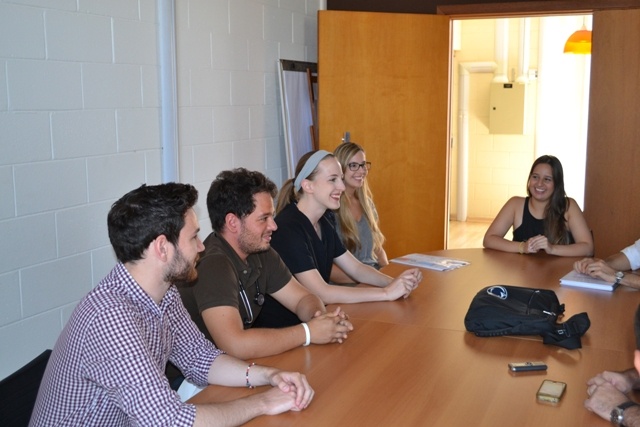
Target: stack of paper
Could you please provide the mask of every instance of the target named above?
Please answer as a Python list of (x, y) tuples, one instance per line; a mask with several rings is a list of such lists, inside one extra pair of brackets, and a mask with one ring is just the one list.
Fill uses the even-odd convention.
[(417, 267), (441, 271), (445, 271), (459, 268), (468, 265), (470, 262), (450, 258), (414, 253), (390, 260), (393, 262)]
[(612, 291), (618, 286), (598, 278), (594, 278), (586, 274), (580, 273), (574, 270), (573, 270), (567, 274), (560, 279), (560, 284), (566, 286), (570, 286), (601, 290)]

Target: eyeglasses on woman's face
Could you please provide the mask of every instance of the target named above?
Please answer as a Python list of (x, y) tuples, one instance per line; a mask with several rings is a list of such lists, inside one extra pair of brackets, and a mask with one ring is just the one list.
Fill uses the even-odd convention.
[(349, 170), (354, 172), (359, 170), (361, 168), (364, 170), (370, 170), (371, 168), (371, 162), (364, 162), (360, 163), (352, 162), (347, 164)]

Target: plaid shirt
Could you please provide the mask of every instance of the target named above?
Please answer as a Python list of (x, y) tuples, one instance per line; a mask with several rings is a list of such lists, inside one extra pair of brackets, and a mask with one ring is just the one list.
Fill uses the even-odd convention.
[(78, 305), (55, 345), (42, 382), (31, 421), (32, 426), (112, 426), (131, 425), (162, 426), (193, 425), (195, 418), (195, 406), (181, 402), (177, 394), (171, 390), (164, 373), (166, 362), (170, 360), (181, 369), (186, 378), (198, 386), (206, 385), (209, 368), (216, 357), (222, 352), (206, 339), (193, 323), (181, 302), (177, 289), (172, 285), (158, 306), (135, 281), (123, 265), (119, 263)]

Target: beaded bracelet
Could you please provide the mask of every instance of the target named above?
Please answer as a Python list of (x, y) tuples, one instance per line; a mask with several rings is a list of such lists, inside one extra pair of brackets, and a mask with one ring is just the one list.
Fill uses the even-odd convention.
[(246, 387), (250, 389), (253, 389), (254, 387), (255, 386), (251, 385), (249, 378), (249, 374), (251, 367), (255, 365), (255, 363), (252, 363), (248, 365), (246, 369)]

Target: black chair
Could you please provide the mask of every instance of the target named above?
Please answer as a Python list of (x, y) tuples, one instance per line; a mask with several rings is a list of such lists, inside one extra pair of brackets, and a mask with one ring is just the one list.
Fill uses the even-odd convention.
[(46, 350), (30, 362), (0, 382), (0, 423), (4, 427), (21, 427), (28, 426), (42, 378), (52, 350)]

